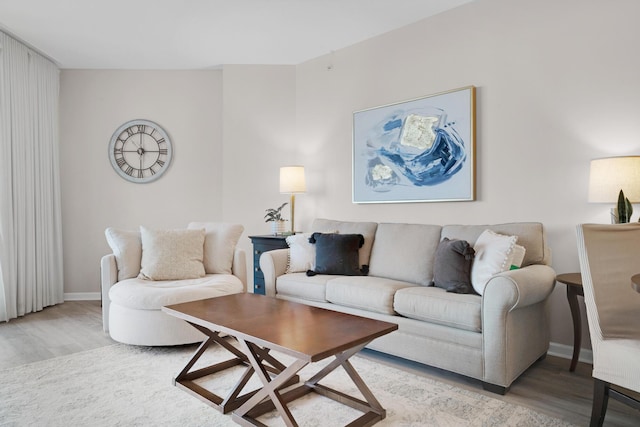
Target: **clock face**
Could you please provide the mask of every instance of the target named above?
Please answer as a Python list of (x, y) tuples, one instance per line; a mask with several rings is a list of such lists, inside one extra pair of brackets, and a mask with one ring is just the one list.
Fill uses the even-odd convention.
[(132, 182), (139, 183), (146, 183), (158, 179), (169, 167), (172, 157), (172, 147), (168, 134), (157, 124), (147, 120), (132, 120), (122, 125), (114, 132), (109, 145), (109, 159), (115, 171), (122, 177)]

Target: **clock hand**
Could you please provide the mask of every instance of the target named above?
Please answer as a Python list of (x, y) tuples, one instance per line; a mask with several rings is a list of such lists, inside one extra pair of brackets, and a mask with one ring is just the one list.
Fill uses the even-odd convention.
[(139, 149), (142, 148), (142, 135), (140, 135), (140, 142), (137, 144), (133, 138), (131, 138), (131, 141), (134, 145), (135, 146)]

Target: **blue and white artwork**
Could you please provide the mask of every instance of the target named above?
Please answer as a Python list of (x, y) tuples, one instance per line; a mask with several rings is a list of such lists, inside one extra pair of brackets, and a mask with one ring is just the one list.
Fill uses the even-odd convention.
[(353, 126), (353, 202), (358, 203), (446, 201), (474, 200), (474, 138), (475, 88), (471, 86), (410, 101), (355, 112)]

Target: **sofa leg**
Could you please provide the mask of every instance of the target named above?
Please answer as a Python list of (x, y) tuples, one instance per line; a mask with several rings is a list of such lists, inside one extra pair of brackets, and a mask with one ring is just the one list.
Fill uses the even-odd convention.
[(505, 395), (509, 390), (509, 387), (506, 387), (493, 384), (485, 382), (482, 383), (483, 389), (490, 392), (501, 395)]
[(592, 427), (599, 427), (603, 425), (604, 420), (608, 403), (610, 384), (597, 378), (594, 378), (594, 388), (592, 410), (590, 425)]

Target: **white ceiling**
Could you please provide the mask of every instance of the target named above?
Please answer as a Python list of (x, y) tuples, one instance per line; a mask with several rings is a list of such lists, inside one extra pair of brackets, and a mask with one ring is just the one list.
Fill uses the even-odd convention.
[(205, 69), (218, 67), (224, 64), (297, 64), (469, 2), (474, 0), (0, 0), (0, 28), (48, 56), (62, 68), (107, 69)]

